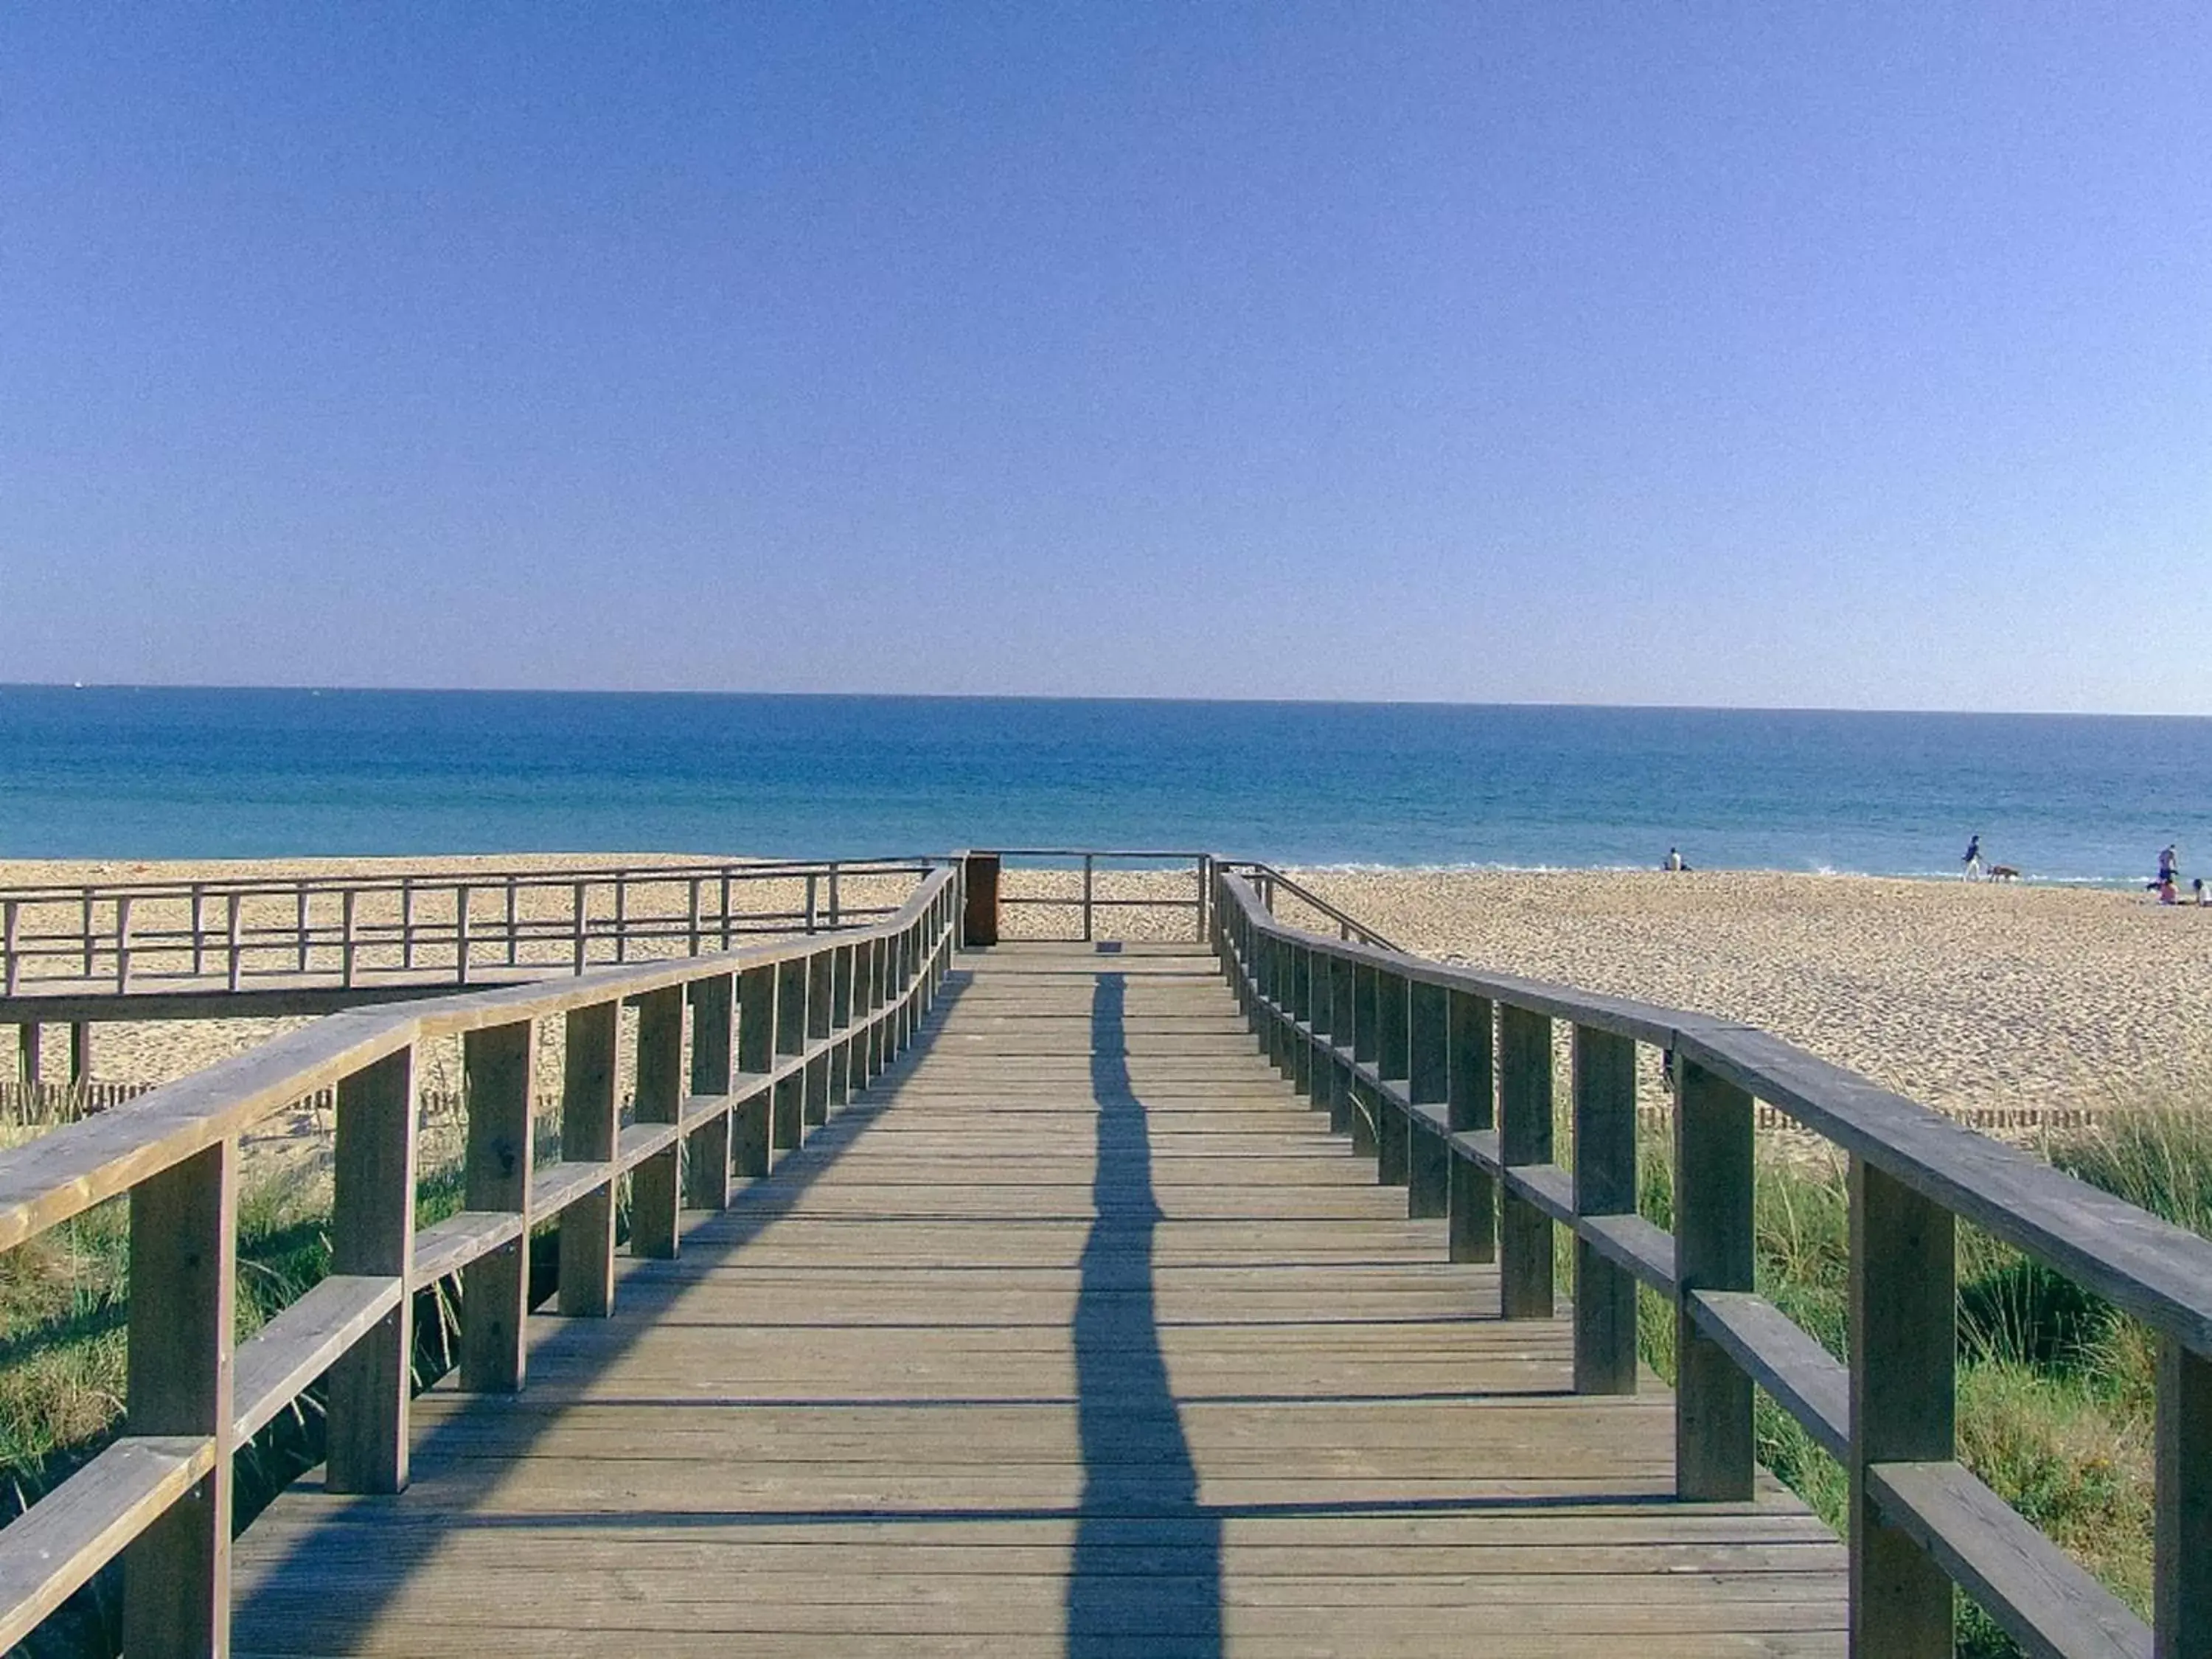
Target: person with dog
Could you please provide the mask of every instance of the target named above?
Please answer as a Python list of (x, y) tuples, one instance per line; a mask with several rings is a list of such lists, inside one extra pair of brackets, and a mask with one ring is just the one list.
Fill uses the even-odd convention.
[(1962, 859), (1964, 878), (1970, 880), (1978, 879), (1982, 873), (1980, 836), (1977, 833), (1972, 836)]

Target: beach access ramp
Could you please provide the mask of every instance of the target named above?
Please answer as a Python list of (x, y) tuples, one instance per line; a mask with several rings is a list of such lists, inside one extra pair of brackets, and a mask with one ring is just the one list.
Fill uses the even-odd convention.
[[(1188, 905), (1188, 940), (1000, 939), (995, 859), (967, 854), (929, 869), (895, 914), (842, 930), (331, 1016), (239, 1060), (0, 1158), (0, 1249), (122, 1192), (133, 1202), (130, 1431), (0, 1534), (0, 1632), (11, 1640), (116, 1559), (130, 1653), (477, 1655), (1925, 1655), (1949, 1651), (1954, 1583), (2049, 1652), (2151, 1654), (2152, 1632), (1953, 1461), (1951, 1229), (1960, 1215), (2037, 1249), (2162, 1329), (2159, 1653), (2203, 1652), (2206, 1560), (2182, 1553), (2212, 1489), (2202, 1411), (2209, 1246), (1746, 1027), (1423, 961), (1373, 941), (1266, 866), (1207, 859)], [(337, 1091), (332, 1276), (243, 1344), (230, 1340), (238, 1130), (258, 1115), (325, 1085)], [(1853, 1159), (1854, 1337), (1833, 1357), (1757, 1294), (1750, 1247), (1754, 1097), (1844, 1144)], [(458, 1034), (469, 1079), (465, 1208), (416, 1227), (414, 1052)], [(1754, 1389), (1796, 1417), (1851, 1474), (1854, 1518), (1840, 1540), (1756, 1466)], [(325, 1421), (326, 1458), (232, 1539), (232, 1452), (306, 1395)], [(1638, 1049), (1662, 1049), (1675, 1088), (1671, 1225), (1638, 1213)], [(563, 1036), (557, 1158), (533, 1155), (532, 1048), (555, 1022)], [(414, 1324), (439, 1286), (459, 1313), (453, 1369), (416, 1391)], [(1638, 1361), (1639, 1294), (1674, 1334), (1674, 1388)]]

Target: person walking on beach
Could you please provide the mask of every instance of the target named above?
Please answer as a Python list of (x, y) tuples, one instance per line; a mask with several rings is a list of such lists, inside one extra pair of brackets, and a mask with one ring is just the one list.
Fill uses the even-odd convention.
[(2163, 886), (2178, 881), (2178, 846), (2169, 843), (2159, 854), (2157, 874), (2154, 885)]
[(1964, 878), (1970, 880), (1979, 879), (1982, 872), (1979, 835), (1976, 833), (1971, 836), (1963, 857)]

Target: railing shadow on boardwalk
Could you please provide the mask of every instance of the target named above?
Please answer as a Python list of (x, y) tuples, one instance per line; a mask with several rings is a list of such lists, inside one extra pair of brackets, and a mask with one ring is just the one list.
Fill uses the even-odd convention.
[[(589, 1370), (568, 1372), (579, 1385), (614, 1365), (688, 1289), (684, 1265), (715, 1264), (736, 1254), (786, 1214), (891, 1102), (891, 1091), (922, 1062), (974, 975), (957, 969), (946, 975), (932, 1011), (904, 1051), (865, 1095), (812, 1129), (798, 1152), (733, 1195), (729, 1209), (684, 1235), (684, 1254), (675, 1261), (635, 1264), (621, 1278), (615, 1312), (610, 1320), (568, 1321), (531, 1349), (532, 1361), (557, 1358), (564, 1346), (588, 1346), (597, 1362)], [(440, 1524), (379, 1528), (377, 1554), (394, 1569), (386, 1577), (350, 1580), (345, 1597), (323, 1597), (319, 1639), (348, 1649), (374, 1630), (387, 1597), (399, 1589), (414, 1567), (437, 1552), (443, 1533), (471, 1530), (479, 1522), (465, 1514), (437, 1516)], [(404, 1495), (351, 1502), (301, 1535), (283, 1560), (260, 1575), (259, 1588), (285, 1601), (313, 1589), (321, 1578), (326, 1550), (368, 1522), (398, 1517), (408, 1500)], [(460, 1395), (461, 1407), (415, 1441), (412, 1455), (433, 1462), (449, 1444), (458, 1449), (481, 1435), (484, 1420), (495, 1415), (512, 1419), (521, 1395)], [(570, 1525), (619, 1524), (629, 1517), (570, 1516), (548, 1518)], [(561, 1414), (557, 1411), (533, 1413), (530, 1439), (554, 1426)]]
[[(1167, 1371), (1156, 1304), (1153, 1238), (1162, 1214), (1154, 1192), (1146, 1114), (1131, 1084), (1125, 1030), (1126, 976), (1098, 974), (1092, 998), (1091, 1075), (1097, 1119), (1092, 1224), (1081, 1256), (1073, 1326), (1079, 1436), (1085, 1472), (1066, 1599), (1066, 1653), (1074, 1659), (1123, 1652), (1131, 1637), (1173, 1637), (1177, 1655), (1202, 1659), (1221, 1653), (1222, 1519), (1199, 1502), (1197, 1472)], [(1130, 1543), (1146, 1544), (1140, 1572), (1125, 1566)]]

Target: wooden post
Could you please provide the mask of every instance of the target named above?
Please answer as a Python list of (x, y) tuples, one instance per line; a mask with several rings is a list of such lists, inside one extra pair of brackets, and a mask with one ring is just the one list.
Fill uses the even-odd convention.
[(1307, 973), (1307, 1016), (1312, 1034), (1308, 1092), (1310, 1105), (1316, 1110), (1330, 1110), (1334, 1090), (1334, 1000), (1333, 992), (1334, 960), (1328, 953), (1318, 951), (1310, 954)]
[(0, 950), (4, 950), (4, 973), (0, 973), (0, 980), (4, 980), (4, 993), (11, 998), (18, 993), (21, 977), (19, 951), (21, 901), (10, 899), (0, 905)]
[[(1349, 959), (1330, 958), (1331, 1034), (1332, 1050), (1357, 1047), (1356, 969)], [(1350, 1134), (1355, 1115), (1350, 1073), (1340, 1055), (1333, 1052), (1329, 1119), (1330, 1133)]]
[(726, 866), (720, 873), (720, 921), (721, 948), (726, 951), (731, 948), (732, 936), (732, 873)]
[(458, 884), (455, 890), (456, 963), (457, 984), (465, 986), (469, 983), (471, 945), (471, 889), (465, 884)]
[[(869, 1013), (872, 1016), (879, 1015), (889, 1001), (887, 945), (883, 939), (872, 940), (868, 947)], [(867, 1071), (871, 1083), (888, 1067), (889, 1059), (884, 1021), (872, 1018), (866, 1040)]]
[(70, 1029), (70, 1082), (74, 1086), (88, 1085), (91, 1081), (94, 1062), (93, 1026), (89, 1021), (71, 1022)]
[[(738, 1063), (741, 1072), (756, 1075), (767, 1073), (774, 1066), (778, 971), (773, 965), (745, 969), (739, 977)], [(770, 1110), (769, 1097), (763, 1093), (732, 1115), (732, 1152), (734, 1174), (750, 1178), (768, 1175), (770, 1166)]]
[[(1454, 989), (1448, 994), (1449, 1073), (1447, 1082), (1449, 1127), (1455, 1132), (1487, 1130), (1493, 1126), (1495, 1107), (1493, 1005), (1487, 1000)], [(1468, 1158), (1452, 1158), (1448, 1225), (1449, 1259), (1455, 1262), (1488, 1262), (1495, 1259), (1496, 1182), (1491, 1173)]]
[[(680, 1121), (684, 1013), (683, 987), (672, 986), (645, 993), (635, 999), (638, 1012), (634, 1118), (640, 1124), (668, 1124)], [(674, 1144), (640, 1163), (632, 1174), (630, 1249), (634, 1255), (653, 1259), (673, 1259), (678, 1249), (680, 1144)]]
[[(1949, 1212), (1856, 1157), (1850, 1170), (1851, 1272), (1850, 1279), (1850, 1439), (1848, 1455), (1850, 1651), (1870, 1659), (1948, 1659), (1953, 1651), (1953, 1587), (1946, 1572), (1903, 1531), (1887, 1523), (1867, 1488), (1869, 1466), (1890, 1462), (1943, 1462), (1954, 1457), (1956, 1332), (1955, 1225)], [(1748, 1255), (1748, 1226), (1737, 1252)]]
[[(732, 1059), (733, 975), (724, 974), (697, 981), (690, 986), (692, 1031), (690, 1090), (694, 1097), (726, 1096), (731, 1089)], [(710, 1210), (726, 1209), (730, 1200), (732, 1115), (724, 1110), (708, 1119), (688, 1135), (684, 1200), (691, 1208)]]
[(505, 962), (508, 967), (519, 965), (520, 932), (518, 906), (518, 884), (516, 876), (509, 873), (504, 880), (504, 908), (503, 920), (506, 939)]
[(626, 962), (628, 957), (628, 872), (617, 871), (614, 878), (614, 913), (613, 916), (615, 960), (617, 964)]
[(312, 937), (310, 890), (307, 882), (303, 879), (296, 883), (295, 902), (296, 969), (303, 975), (310, 969)]
[(218, 1656), (228, 1651), (237, 1158), (236, 1141), (226, 1139), (137, 1185), (130, 1198), (130, 1285), (125, 1425), (130, 1435), (211, 1437), (215, 1452), (213, 1468), (129, 1545), (124, 1553), (123, 1642), (132, 1656)]
[[(1292, 1018), (1291, 1069), (1291, 1079), (1295, 1094), (1310, 1098), (1313, 1091), (1314, 1048), (1310, 1033), (1312, 1017), (1312, 985), (1315, 965), (1312, 951), (1302, 945), (1291, 947), (1290, 1010)], [(1308, 1030), (1295, 1029), (1302, 1024)]]
[[(1577, 1215), (1633, 1214), (1637, 1198), (1635, 1068), (1636, 1044), (1631, 1038), (1578, 1024), (1572, 1030), (1572, 1098), (1574, 1119), (1574, 1195)], [(1578, 1394), (1632, 1395), (1638, 1388), (1637, 1283), (1632, 1273), (1599, 1254), (1586, 1238), (1576, 1237), (1574, 1261), (1575, 1388)]]
[(42, 1025), (36, 1022), (27, 1022), (20, 1026), (19, 1036), (20, 1069), (23, 1082), (34, 1089), (42, 1081)]
[(528, 1200), (533, 1162), (532, 1091), (535, 1066), (535, 1021), (528, 1020), (465, 1032), (463, 1043), (467, 1134), (464, 1165), (465, 1207), (472, 1211), (503, 1212), (523, 1216), (523, 1235), (469, 1263), (462, 1271), (460, 1387), (469, 1392), (504, 1393), (520, 1390), (524, 1382), (528, 1284)]
[(2156, 1395), (2155, 1659), (2197, 1659), (2212, 1650), (2212, 1361), (2168, 1335), (2161, 1338)]
[(393, 1493), (407, 1486), (412, 1349), (412, 1296), (404, 1293), (413, 1253), (417, 1120), (412, 1049), (402, 1049), (341, 1080), (337, 1090), (337, 1127), (331, 1241), (332, 1273), (396, 1279), (404, 1289), (396, 1306), (331, 1368), (329, 1379), (327, 1490), (348, 1493)]
[(115, 903), (116, 931), (116, 988), (118, 993), (128, 993), (130, 987), (131, 966), (131, 918), (133, 902), (129, 895), (118, 896)]
[(240, 988), (242, 974), (241, 921), (242, 894), (233, 892), (227, 896), (227, 913), (226, 933), (228, 988), (234, 992)]
[(844, 945), (831, 951), (830, 1024), (832, 1033), (843, 1038), (834, 1048), (830, 1057), (829, 1099), (832, 1109), (848, 1102), (853, 1088), (851, 1079), (853, 1043), (848, 1034), (852, 1018), (854, 973), (854, 947)]
[(598, 1163), (610, 1166), (607, 1181), (570, 1203), (561, 1213), (559, 1224), (558, 1309), (568, 1316), (606, 1317), (613, 1308), (616, 1200), (612, 1168), (618, 1131), (616, 1058), (619, 1024), (619, 1003), (610, 1001), (570, 1011), (566, 1017), (561, 1152), (563, 1163)]
[[(1750, 1094), (1678, 1054), (1674, 1188), (1677, 1290), (1676, 1476), (1678, 1497), (1696, 1501), (1746, 1501), (1753, 1494), (1753, 1382), (1723, 1347), (1701, 1334), (1690, 1314), (1688, 1294), (1693, 1291), (1748, 1291), (1753, 1287), (1753, 1109)], [(1952, 1279), (1946, 1273), (1943, 1294), (1952, 1296)]]
[(688, 903), (688, 939), (689, 954), (695, 957), (701, 953), (702, 941), (702, 880), (695, 875), (689, 880)]
[[(1355, 963), (1352, 975), (1353, 1024), (1353, 1058), (1356, 1064), (1372, 1064), (1379, 1052), (1379, 1012), (1376, 992), (1377, 970), (1367, 964)], [(1378, 1155), (1378, 1109), (1373, 1093), (1364, 1082), (1355, 1080), (1351, 1088), (1352, 1108), (1349, 1124), (1353, 1155), (1371, 1158)]]
[(95, 969), (95, 938), (94, 924), (94, 901), (93, 890), (88, 886), (82, 890), (80, 912), (82, 960), (82, 976), (89, 980), (94, 976)]
[[(195, 881), (190, 887), (190, 930), (191, 937), (191, 974), (196, 978), (204, 972), (204, 927), (205, 896), (204, 884)], [(13, 942), (11, 927), (9, 950), (12, 954)], [(14, 988), (11, 981), (9, 989), (11, 995)]]
[(827, 872), (828, 924), (833, 929), (841, 927), (842, 913), (839, 864), (836, 861), (830, 861)]
[[(1410, 986), (1407, 1038), (1409, 1067), (1407, 1085), (1409, 1097), (1416, 1105), (1443, 1104), (1449, 1100), (1448, 992), (1443, 987), (1417, 983)], [(1416, 1122), (1409, 1139), (1407, 1218), (1436, 1218), (1448, 1215), (1450, 1156), (1443, 1139)]]
[(415, 965), (416, 942), (415, 910), (415, 892), (412, 879), (403, 876), (400, 882), (401, 915), (400, 919), (402, 970), (411, 971)]
[(999, 896), (1000, 860), (996, 854), (969, 853), (963, 860), (963, 884), (965, 897), (961, 941), (964, 949), (997, 945), (1000, 939)]
[[(1408, 1039), (1409, 985), (1404, 975), (1378, 970), (1376, 980), (1377, 1021), (1376, 1067), (1382, 1083), (1405, 1088), (1409, 1078)], [(1411, 1121), (1408, 1115), (1379, 1089), (1375, 1096), (1378, 1148), (1377, 1183), (1404, 1186), (1409, 1181)]]
[(357, 891), (349, 887), (343, 890), (341, 897), (341, 978), (343, 986), (350, 989), (356, 983), (357, 951), (356, 926)]
[(810, 936), (817, 931), (817, 876), (810, 872), (805, 878), (805, 931)]
[(1083, 860), (1081, 918), (1081, 939), (1087, 943), (1094, 939), (1093, 904), (1095, 870), (1095, 854), (1085, 853)]
[[(1547, 1016), (1507, 1004), (1501, 1006), (1499, 1023), (1498, 1092), (1500, 1159), (1504, 1165), (1549, 1164), (1553, 1159), (1554, 1100), (1551, 1018)], [(1551, 1318), (1554, 1311), (1554, 1270), (1553, 1224), (1547, 1214), (1508, 1187), (1501, 1195), (1499, 1225), (1501, 1307), (1504, 1318)]]
[(581, 975), (586, 964), (587, 944), (588, 884), (579, 881), (574, 884), (572, 892), (573, 918), (573, 973)]
[[(806, 961), (794, 957), (778, 964), (777, 1011), (775, 1053), (779, 1058), (800, 1054), (804, 1051), (808, 1019)], [(771, 1123), (772, 1154), (779, 1163), (799, 1149), (803, 1137), (805, 1083), (804, 1073), (793, 1073), (775, 1085)]]
[[(806, 1033), (810, 1047), (831, 1035), (834, 968), (832, 951), (819, 951), (807, 959), (808, 991)], [(830, 1056), (826, 1048), (808, 1062), (805, 1069), (805, 1121), (811, 1126), (827, 1122), (830, 1093)]]

